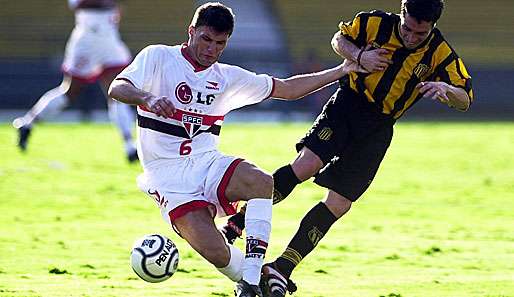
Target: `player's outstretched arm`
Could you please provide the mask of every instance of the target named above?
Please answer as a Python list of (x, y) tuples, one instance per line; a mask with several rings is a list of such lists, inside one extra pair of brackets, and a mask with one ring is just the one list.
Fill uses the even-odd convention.
[(171, 101), (170, 102), (166, 96), (158, 97), (143, 90), (137, 88), (130, 82), (124, 79), (115, 79), (111, 84), (108, 93), (109, 97), (124, 103), (132, 105), (141, 105), (159, 116), (171, 118), (176, 111), (176, 109)]
[(275, 84), (274, 89), (271, 95), (272, 98), (291, 100), (295, 100), (303, 97), (315, 91), (324, 87), (353, 71), (359, 71), (356, 63), (345, 59), (345, 62), (333, 68), (318, 72), (293, 76), (285, 79), (275, 79)]
[(466, 111), (469, 109), (471, 100), (468, 95), (464, 89), (452, 86), (444, 82), (432, 82), (422, 82), (417, 85), (421, 94), (425, 97), (439, 100), (441, 102), (446, 104), (451, 107), (455, 107), (458, 111)]

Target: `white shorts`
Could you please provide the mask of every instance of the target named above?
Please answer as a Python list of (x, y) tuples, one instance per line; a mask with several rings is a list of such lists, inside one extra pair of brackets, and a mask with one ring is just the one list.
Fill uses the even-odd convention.
[(146, 170), (137, 179), (138, 187), (155, 201), (160, 208), (163, 219), (173, 225), (173, 221), (191, 211), (201, 208), (207, 207), (213, 210), (213, 216), (222, 217), (236, 213), (237, 202), (229, 202), (225, 195), (225, 191), (236, 167), (243, 160), (230, 156), (226, 156), (217, 151), (212, 151), (184, 158), (163, 160), (161, 164)]
[(117, 69), (121, 70), (131, 62), (131, 55), (129, 50), (125, 44), (121, 41), (118, 31), (108, 26), (88, 27), (79, 27), (75, 27), (66, 46), (64, 60), (62, 66), (63, 72), (75, 78), (86, 82), (93, 83), (103, 74), (106, 69)]

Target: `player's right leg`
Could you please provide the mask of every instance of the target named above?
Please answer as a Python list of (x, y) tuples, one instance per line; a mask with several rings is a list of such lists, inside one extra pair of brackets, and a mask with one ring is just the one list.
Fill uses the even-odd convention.
[(113, 31), (108, 31), (112, 33), (104, 36), (99, 42), (95, 42), (94, 48), (95, 56), (99, 64), (102, 65), (103, 71), (99, 79), (100, 84), (107, 100), (108, 113), (111, 121), (117, 128), (124, 142), (125, 151), (128, 162), (134, 162), (138, 161), (138, 157), (134, 140), (132, 135), (135, 124), (135, 114), (131, 106), (112, 99), (108, 97), (108, 90), (111, 83), (115, 78), (131, 61), (131, 55), (129, 50), (125, 44), (121, 41), (117, 33)]
[(84, 84), (81, 81), (74, 79), (70, 76), (64, 75), (62, 83), (57, 87), (51, 90), (47, 91), (44, 95), (40, 97), (36, 103), (24, 116), (16, 118), (12, 123), (14, 128), (18, 129), (19, 138), (18, 139), (18, 145), (21, 150), (25, 151), (33, 124), (37, 121), (46, 120), (55, 116), (59, 113), (73, 100), (77, 97)]
[(309, 210), (303, 218), (297, 231), (291, 240), (286, 249), (275, 261), (265, 264), (263, 268), (263, 278), (264, 286), (268, 296), (279, 297), (283, 297), (288, 290), (291, 293), (296, 290), (296, 286), (290, 279), (291, 274), (296, 267), (309, 253), (313, 251), (322, 238), (326, 235), (330, 228), (336, 221), (351, 209), (352, 201), (333, 191), (329, 190), (325, 201), (319, 203)]
[(107, 96), (107, 91), (111, 83), (116, 76), (123, 68), (119, 67), (116, 67), (105, 70), (99, 80), (107, 100), (108, 114), (111, 122), (115, 124), (124, 142), (125, 151), (128, 161), (132, 163), (138, 161), (138, 157), (135, 143), (132, 134), (135, 124), (135, 115), (131, 106), (115, 100)]
[[(226, 267), (230, 264), (232, 258), (233, 260), (239, 258), (242, 262), (242, 255), (232, 255), (233, 251), (227, 246), (222, 236), (217, 229), (214, 222), (212, 214), (207, 207), (202, 207), (188, 212), (174, 220), (173, 224), (184, 239), (205, 259), (219, 269)], [(241, 263), (233, 263), (234, 268), (231, 273), (224, 273), (231, 279), (235, 281), (239, 280), (241, 275), (240, 267)]]
[(213, 213), (208, 207), (204, 207), (188, 212), (174, 220), (173, 224), (182, 237), (203, 257), (212, 264), (222, 273), (237, 283), (235, 292), (237, 297), (262, 297), (262, 293), (257, 285), (253, 285), (244, 280), (244, 263), (245, 259), (243, 253), (238, 249), (230, 245), (226, 245), (224, 238), (217, 229), (213, 220)]

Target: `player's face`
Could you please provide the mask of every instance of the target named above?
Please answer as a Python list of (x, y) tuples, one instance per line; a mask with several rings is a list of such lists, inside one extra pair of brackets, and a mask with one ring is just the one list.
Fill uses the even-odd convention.
[(189, 27), (189, 46), (191, 55), (201, 66), (208, 67), (217, 62), (223, 51), (226, 48), (229, 37), (230, 37), (228, 33), (220, 33), (207, 26), (201, 26), (197, 28)]
[(421, 44), (430, 34), (433, 28), (433, 23), (424, 21), (418, 22), (418, 20), (412, 17), (406, 12), (401, 18), (400, 29), (400, 35), (402, 39), (405, 46), (409, 49), (415, 48)]

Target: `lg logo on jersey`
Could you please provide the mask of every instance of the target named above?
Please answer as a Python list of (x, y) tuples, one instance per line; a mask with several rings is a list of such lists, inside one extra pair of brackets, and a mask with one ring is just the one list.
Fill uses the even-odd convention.
[[(182, 83), (178, 84), (175, 90), (175, 95), (178, 101), (183, 104), (188, 104), (192, 102), (194, 97), (192, 89), (184, 82), (180, 82)], [(197, 92), (196, 95), (196, 103), (207, 105), (211, 105), (215, 99), (215, 95), (211, 94), (204, 96), (201, 92)]]

